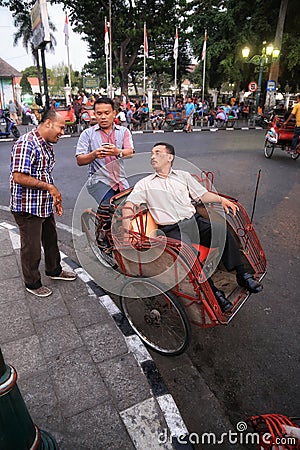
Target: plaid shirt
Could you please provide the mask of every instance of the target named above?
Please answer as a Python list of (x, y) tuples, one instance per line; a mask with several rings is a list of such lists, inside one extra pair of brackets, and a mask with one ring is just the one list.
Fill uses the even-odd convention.
[(55, 162), (55, 155), (51, 144), (47, 143), (42, 137), (36, 128), (26, 134), (22, 135), (15, 144), (12, 149), (11, 155), (10, 174), (10, 184), (11, 196), (10, 207), (12, 212), (26, 212), (41, 217), (49, 217), (53, 212), (53, 199), (47, 190), (28, 188), (14, 182), (13, 177), (13, 172), (18, 172), (26, 174), (46, 183), (53, 184), (53, 179), (51, 175)]

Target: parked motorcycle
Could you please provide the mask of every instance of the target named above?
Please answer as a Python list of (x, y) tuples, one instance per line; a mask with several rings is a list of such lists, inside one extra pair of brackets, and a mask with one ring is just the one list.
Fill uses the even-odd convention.
[(15, 122), (9, 117), (9, 115), (8, 111), (3, 111), (0, 117), (1, 121), (1, 125), (3, 125), (3, 119), (5, 123), (5, 130), (4, 130), (0, 128), (0, 138), (3, 137), (11, 137), (11, 133), (16, 140), (20, 137), (20, 132), (17, 127)]
[(265, 115), (258, 115), (255, 119), (255, 125), (257, 126), (261, 126), (263, 129), (267, 129), (268, 128), (270, 119)]

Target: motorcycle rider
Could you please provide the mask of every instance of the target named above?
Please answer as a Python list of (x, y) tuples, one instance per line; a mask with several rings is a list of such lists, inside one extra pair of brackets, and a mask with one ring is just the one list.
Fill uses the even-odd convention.
[(9, 112), (10, 117), (17, 125), (18, 123), (17, 109), (15, 103), (11, 100), (9, 100), (8, 110)]

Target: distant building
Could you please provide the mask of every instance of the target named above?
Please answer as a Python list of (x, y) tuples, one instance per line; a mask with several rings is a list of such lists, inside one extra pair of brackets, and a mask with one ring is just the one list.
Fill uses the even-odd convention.
[(19, 86), (16, 81), (16, 77), (22, 77), (21, 73), (11, 66), (0, 57), (0, 108), (2, 109), (8, 107), (9, 101), (10, 100), (16, 101), (20, 103), (20, 95), (21, 91)]

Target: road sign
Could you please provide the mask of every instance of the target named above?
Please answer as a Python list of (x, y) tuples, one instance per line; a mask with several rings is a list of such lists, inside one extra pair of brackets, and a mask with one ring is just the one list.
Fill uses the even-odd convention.
[(46, 0), (37, 0), (30, 12), (32, 28), (32, 42), (35, 50), (50, 42), (50, 31), (48, 19), (48, 15), (47, 4)]
[(276, 89), (276, 81), (274, 80), (268, 80), (267, 83), (267, 91), (272, 92), (274, 92)]
[(258, 86), (256, 82), (255, 81), (251, 81), (248, 86), (248, 90), (251, 92), (255, 92), (258, 88)]
[(95, 78), (89, 77), (83, 77), (83, 85), (85, 89), (98, 89), (99, 87), (100, 82), (99, 77), (93, 77)]

